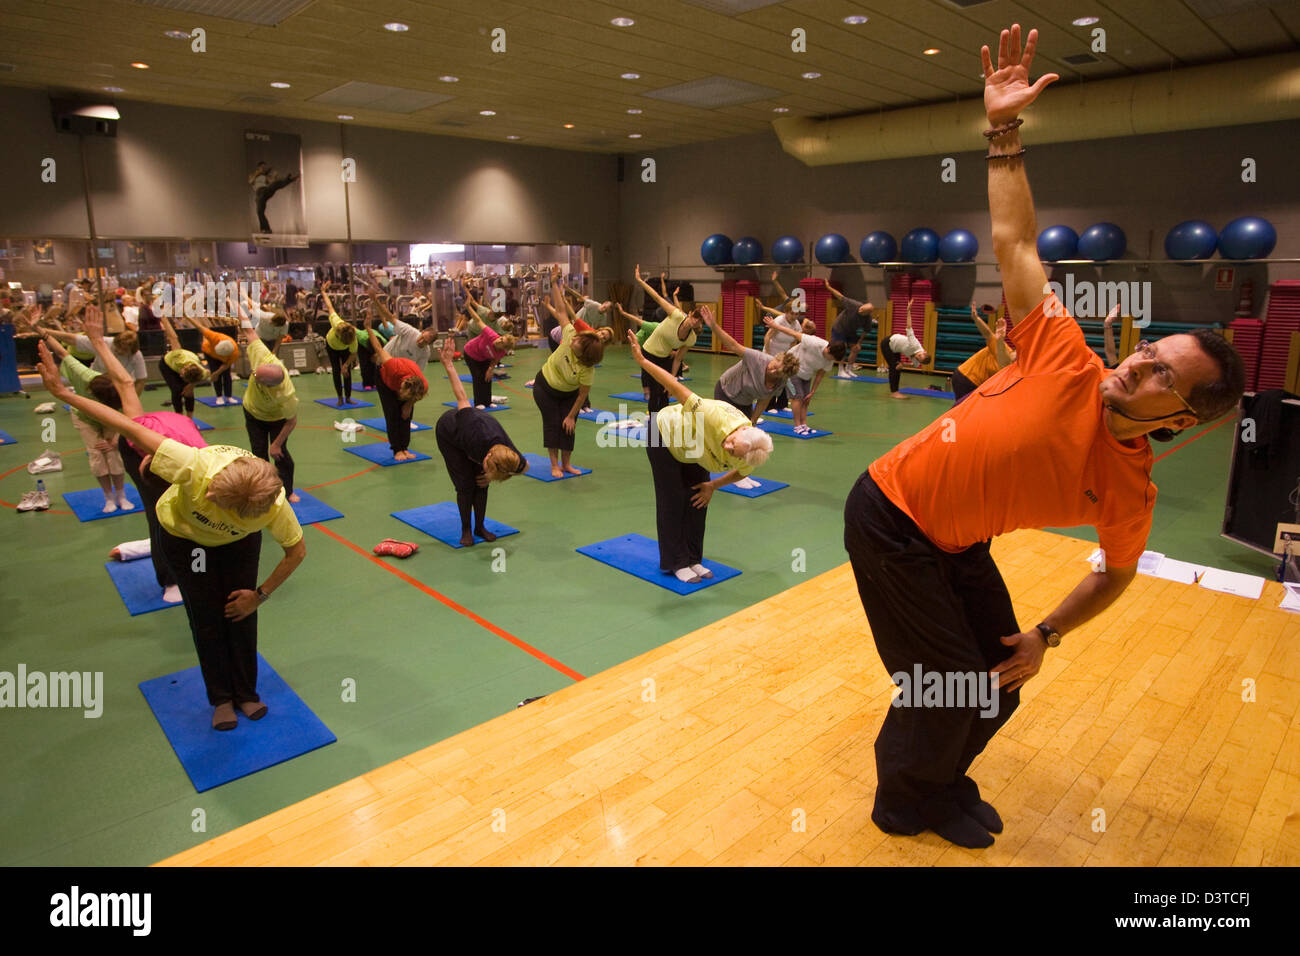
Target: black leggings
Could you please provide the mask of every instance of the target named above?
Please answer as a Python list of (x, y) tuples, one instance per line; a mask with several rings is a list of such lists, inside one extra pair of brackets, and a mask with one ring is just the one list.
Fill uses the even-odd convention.
[(294, 480), (295, 464), (289, 451), (286, 439), (282, 449), (282, 456), (277, 459), (270, 456), (269, 445), (286, 425), (286, 420), (266, 421), (254, 418), (245, 407), (244, 412), (246, 428), (250, 443), (250, 450), (258, 457), (274, 464), (285, 489), (286, 496), (294, 494)]
[[(232, 376), (230, 368), (218, 376), (210, 376), (216, 397), (232, 397)], [(210, 373), (216, 372), (224, 363), (221, 359), (206, 355), (204, 357)]]
[(696, 492), (693, 486), (710, 480), (709, 472), (698, 463), (684, 463), (677, 460), (654, 430), (658, 426), (652, 416), (648, 424), (647, 451), (652, 471), (655, 492), (657, 532), (661, 571), (673, 572), (701, 563), (707, 513), (707, 508), (697, 508), (690, 502)]
[[(261, 541), (260, 530), (224, 546), (202, 546), (160, 528), (159, 535), (164, 558), (181, 591), (210, 704), (257, 702), (257, 611), (240, 621), (227, 618), (224, 611), (229, 595), (236, 590), (255, 590), (258, 586), (258, 569)], [(202, 552), (203, 562), (199, 562), (193, 553), (196, 549)]]
[(409, 448), (410, 440), (411, 420), (402, 416), (402, 402), (397, 394), (385, 383), (381, 375), (376, 377), (375, 383), (385, 420), (390, 448), (394, 455)]
[(349, 349), (338, 350), (327, 344), (327, 350), (331, 367), (334, 387), (337, 395), (341, 401), (351, 402), (352, 383), (350, 369), (345, 376), (342, 369), (351, 354)]
[(359, 342), (357, 351), (362, 387), (374, 389), (378, 375), (378, 367), (375, 362), (373, 348)]
[(468, 353), (464, 353), (464, 357), (470, 372), (474, 404), (486, 407), (492, 404), (492, 381), (485, 381), (485, 374), (495, 363), (484, 362), (471, 357)]
[(765, 410), (784, 410), (788, 408), (789, 404), (788, 380), (785, 380), (768, 402)]
[(477, 476), (483, 473), (481, 465), (475, 462), (459, 447), (453, 443), (452, 436), (455, 432), (455, 423), (458, 409), (449, 409), (440, 418), (435, 428), (437, 444), (447, 466), (448, 472), (457, 494), (457, 503), (462, 525), (462, 534), (470, 530), (472, 516), (475, 530), (484, 529), (485, 523), (488, 488), (477, 485)]
[(547, 383), (544, 371), (539, 371), (534, 383), (533, 396), (542, 416), (543, 445), (547, 450), (572, 451), (575, 446), (575, 433), (567, 433), (563, 427), (563, 421), (570, 414), (578, 391), (559, 392)]
[(192, 391), (187, 394), (182, 394), (188, 383), (163, 360), (159, 365), (160, 372), (170, 391), (173, 410), (178, 414), (186, 414), (192, 417), (194, 409), (195, 400)]
[(726, 402), (741, 411), (748, 417), (752, 415), (753, 411), (753, 403), (747, 406), (741, 404), (732, 399), (725, 391), (720, 380), (715, 385), (713, 397), (717, 400)]
[[(938, 548), (877, 486), (869, 473), (862, 474), (846, 501), (844, 541), (874, 641), (887, 672), (920, 683), (914, 667), (927, 674), (988, 676), (988, 670), (1012, 655), (1014, 649), (1001, 644), (1000, 637), (1021, 633), (1007, 589), (989, 552), (989, 542), (981, 542), (953, 555)], [(965, 771), (1018, 706), (1019, 691), (997, 691), (995, 714), (968, 698), (943, 702), (951, 706), (889, 706), (875, 745), (877, 775), (876, 812), (888, 813), (911, 807), (924, 817), (944, 818), (957, 797), (975, 787)]]
[[(652, 413), (667, 407), (669, 403), (669, 397), (666, 389), (647, 371), (643, 369), (641, 375), (642, 385), (649, 389), (648, 410)], [(673, 358), (671, 354), (667, 357), (661, 357), (648, 353), (644, 353), (645, 357), (653, 364), (671, 373), (673, 362)]]
[(140, 494), (148, 526), (151, 549), (151, 559), (158, 585), (164, 589), (177, 583), (164, 559), (160, 525), (156, 513), (156, 506), (160, 497), (170, 487), (169, 483), (148, 471), (141, 469), (142, 457), (121, 435), (118, 440), (118, 448), (127, 474), (132, 480)]
[(889, 387), (891, 394), (899, 391), (901, 380), (901, 370), (899, 366), (900, 355), (891, 349), (888, 337), (881, 340), (881, 352), (888, 366)]

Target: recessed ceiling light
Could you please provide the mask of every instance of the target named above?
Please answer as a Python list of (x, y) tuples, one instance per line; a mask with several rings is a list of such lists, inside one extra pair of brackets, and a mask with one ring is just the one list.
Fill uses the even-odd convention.
[(494, 116), (496, 115), (495, 111), (486, 109), (479, 111), (479, 115), (486, 116)]
[(628, 72), (621, 74), (621, 78), (628, 80), (632, 80), (641, 79), (640, 74), (632, 72)]
[(133, 68), (144, 70), (151, 68), (147, 63), (139, 62), (134, 62), (130, 64)]
[(636, 139), (638, 138), (642, 138), (642, 134), (638, 133), (632, 133), (628, 134), (628, 138)]
[(929, 48), (923, 51), (923, 55), (935, 55), (941, 52), (938, 48)]
[(807, 79), (816, 79), (821, 77), (821, 73), (810, 71), (802, 74), (802, 78)]
[(1095, 16), (1087, 16), (1083, 17), (1077, 18), (1072, 21), (1074, 26), (1088, 26), (1099, 22), (1099, 17)]
[(409, 30), (408, 25), (398, 22), (390, 22), (384, 24), (384, 29), (393, 32), (405, 32)]
[(843, 23), (851, 25), (859, 25), (868, 22), (869, 17), (862, 15), (852, 15), (843, 18)]
[(459, 81), (458, 77), (451, 75), (444, 75), (437, 78), (442, 82), (449, 83), (454, 83)]
[(103, 88), (103, 91), (113, 93), (117, 93), (124, 92), (124, 88), (116, 86), (107, 86)]
[(278, 89), (285, 89), (290, 88), (291, 84), (285, 82), (279, 81), (271, 82), (270, 85), (271, 86)]
[(784, 113), (789, 112), (789, 108), (781, 106), (783, 107), (775, 107), (772, 112), (780, 113)]
[(354, 116), (347, 114), (338, 114), (337, 119), (345, 121), (354, 119)]
[(633, 19), (625, 17), (617, 17), (610, 20), (611, 24), (617, 27), (628, 27), (633, 26), (635, 21)]
[(520, 139), (520, 136), (516, 134), (511, 134), (507, 136), (507, 139), (512, 140), (516, 140)]
[(565, 129), (573, 129), (575, 125), (571, 123), (562, 124)]
[(638, 108), (629, 108), (626, 112), (632, 115), (638, 115), (642, 113), (642, 110)]
[(191, 38), (191, 33), (179, 30), (169, 30), (164, 33), (165, 37), (181, 40), (187, 40)]

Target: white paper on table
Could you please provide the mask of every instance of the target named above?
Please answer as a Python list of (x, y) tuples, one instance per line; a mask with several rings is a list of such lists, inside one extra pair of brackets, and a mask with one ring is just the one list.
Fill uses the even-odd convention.
[(1138, 563), (1137, 572), (1141, 574), (1152, 576), (1158, 576), (1159, 569), (1166, 556), (1161, 553), (1149, 551), (1145, 551), (1140, 558)]
[(1177, 560), (1166, 556), (1160, 563), (1158, 569), (1153, 572), (1153, 576), (1186, 584), (1195, 584), (1200, 576), (1208, 570), (1203, 566)]
[(1254, 600), (1260, 597), (1265, 581), (1264, 577), (1211, 568), (1206, 570), (1200, 581), (1201, 586), (1211, 590), (1247, 597)]
[(1300, 611), (1300, 584), (1294, 584), (1288, 583), (1284, 585), (1285, 590), (1283, 599), (1279, 605), (1279, 608), (1294, 611)]

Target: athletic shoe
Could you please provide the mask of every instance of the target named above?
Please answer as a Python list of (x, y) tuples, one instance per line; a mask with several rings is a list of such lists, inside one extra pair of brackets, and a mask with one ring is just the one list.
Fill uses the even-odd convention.
[(56, 404), (51, 401), (39, 404), (32, 409), (35, 414), (45, 414), (54, 412), (56, 408)]
[(29, 474), (39, 474), (63, 471), (61, 459), (56, 453), (47, 449), (27, 466)]
[(759, 424), (763, 423), (765, 421), (764, 417), (760, 416), (756, 420), (754, 424), (756, 425)]
[(517, 704), (517, 709), (526, 706), (526, 705), (541, 699), (544, 695), (539, 695), (541, 696), (532, 697), (525, 699)]
[(19, 503), (16, 507), (17, 512), (27, 512), (36, 510), (36, 503), (37, 493), (34, 491), (29, 491), (22, 496)]
[(48, 510), (50, 505), (48, 493), (44, 491), (33, 492), (35, 505), (34, 506), (35, 510), (40, 511), (44, 511)]

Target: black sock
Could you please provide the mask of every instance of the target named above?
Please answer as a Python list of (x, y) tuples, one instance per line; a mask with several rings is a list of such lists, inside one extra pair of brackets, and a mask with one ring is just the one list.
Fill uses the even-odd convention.
[(457, 497), (457, 503), (462, 525), (462, 533), (468, 533), (471, 526), (471, 521), (473, 501), (472, 493), (458, 492)]
[(977, 784), (968, 776), (962, 776), (952, 788), (955, 800), (960, 808), (968, 815), (993, 834), (1002, 833), (1004, 827), (1003, 822), (993, 806), (982, 799)]
[(921, 808), (918, 813), (924, 821), (927, 828), (946, 840), (956, 845), (969, 848), (985, 848), (995, 843), (992, 835), (954, 802), (941, 805), (932, 805)]

